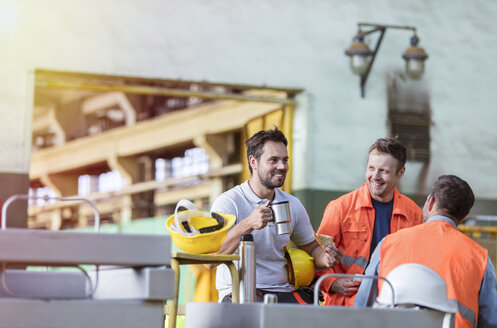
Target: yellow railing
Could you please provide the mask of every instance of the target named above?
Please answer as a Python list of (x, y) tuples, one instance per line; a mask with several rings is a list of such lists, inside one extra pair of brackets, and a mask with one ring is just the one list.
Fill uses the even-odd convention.
[(486, 235), (491, 238), (493, 238), (497, 237), (497, 227), (481, 226), (471, 226), (459, 225), (457, 229), (466, 235), (467, 235), (473, 238), (485, 238), (485, 234)]
[(458, 230), (471, 238), (488, 250), (488, 254), (494, 264), (497, 263), (497, 227), (489, 226), (473, 226), (459, 225)]

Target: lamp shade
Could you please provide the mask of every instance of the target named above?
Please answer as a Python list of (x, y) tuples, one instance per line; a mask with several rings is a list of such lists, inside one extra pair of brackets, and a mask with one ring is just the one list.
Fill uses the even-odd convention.
[(422, 75), (424, 71), (424, 61), (429, 57), (426, 53), (423, 48), (417, 46), (419, 39), (415, 34), (411, 39), (411, 45), (404, 53), (402, 57), (406, 62), (406, 72), (409, 77), (413, 79), (419, 79)]
[(354, 74), (362, 75), (366, 72), (369, 65), (370, 57), (373, 53), (369, 48), (365, 42), (364, 44), (364, 38), (360, 33), (355, 36), (353, 43), (350, 46), (345, 52), (346, 55), (350, 57), (350, 65), (351, 69)]

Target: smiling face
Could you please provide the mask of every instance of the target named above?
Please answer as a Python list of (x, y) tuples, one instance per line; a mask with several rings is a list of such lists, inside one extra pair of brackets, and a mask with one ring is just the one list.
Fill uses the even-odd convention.
[(371, 196), (374, 199), (383, 202), (388, 202), (393, 198), (394, 190), (398, 182), (404, 173), (406, 167), (402, 167), (399, 172), (397, 172), (398, 160), (391, 155), (374, 150), (370, 152), (365, 176)]
[(255, 177), (258, 184), (269, 190), (283, 186), (289, 168), (288, 163), (288, 155), (286, 147), (282, 142), (267, 141), (264, 145), (262, 154), (259, 160), (252, 156), (249, 160), (253, 171), (253, 177)]

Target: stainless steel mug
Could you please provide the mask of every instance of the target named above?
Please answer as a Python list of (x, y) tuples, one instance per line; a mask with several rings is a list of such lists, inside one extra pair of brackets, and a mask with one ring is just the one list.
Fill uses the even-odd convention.
[(273, 203), (269, 206), (272, 212), (272, 221), (274, 221), (277, 233), (278, 235), (287, 234), (291, 234), (291, 227), (290, 223), (291, 221), (291, 217), (290, 206), (288, 201), (279, 202)]

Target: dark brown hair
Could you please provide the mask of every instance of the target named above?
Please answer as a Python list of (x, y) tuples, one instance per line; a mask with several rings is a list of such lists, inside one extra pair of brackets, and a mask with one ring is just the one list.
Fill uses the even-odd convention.
[[(263, 147), (267, 141), (282, 142), (286, 147), (288, 143), (286, 138), (284, 134), (276, 127), (271, 130), (262, 130), (258, 132), (248, 139), (245, 142), (247, 149), (247, 159), (249, 159), (250, 155), (254, 156), (258, 161), (263, 153)], [(249, 169), (252, 174), (252, 169), (249, 161)]]
[(406, 148), (398, 141), (398, 137), (387, 137), (381, 138), (376, 140), (376, 142), (372, 144), (369, 150), (368, 154), (375, 150), (381, 153), (389, 154), (393, 156), (394, 158), (398, 160), (397, 175), (404, 165), (405, 165), (407, 156), (406, 152)]
[(464, 219), (468, 214), (474, 203), (475, 198), (472, 190), (468, 183), (455, 175), (443, 175), (438, 178), (434, 184), (430, 195), (434, 198), (439, 209), (444, 212), (450, 217), (459, 221), (458, 223)]

